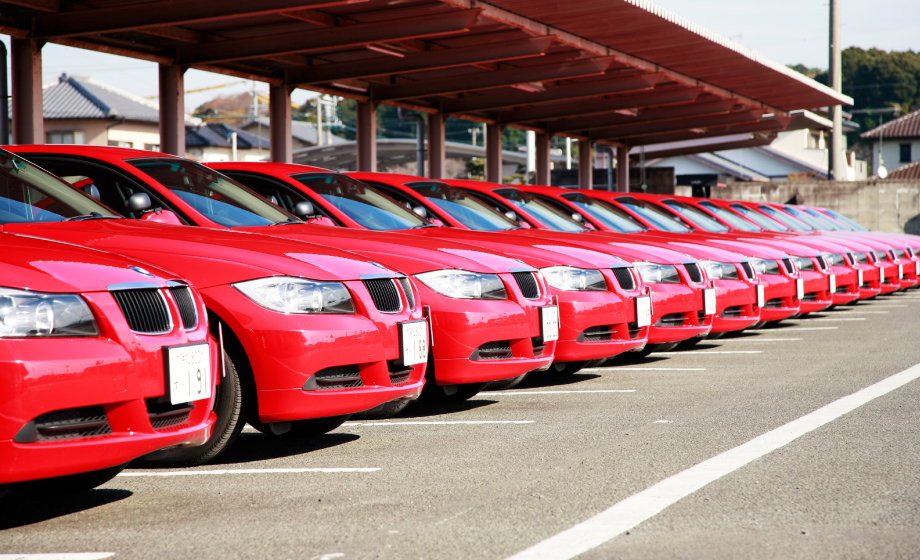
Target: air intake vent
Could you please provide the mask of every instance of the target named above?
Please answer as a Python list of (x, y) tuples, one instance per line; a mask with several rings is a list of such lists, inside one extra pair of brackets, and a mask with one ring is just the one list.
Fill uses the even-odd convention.
[(733, 306), (726, 308), (720, 316), (724, 318), (738, 318), (742, 317), (743, 309), (741, 306)]
[(186, 423), (194, 407), (193, 405), (185, 404), (172, 405), (168, 402), (159, 402), (159, 398), (154, 397), (146, 399), (146, 404), (149, 418), (152, 428), (159, 431), (162, 430), (174, 429)]
[(513, 275), (522, 293), (526, 299), (538, 299), (540, 296), (540, 291), (533, 273), (529, 272), (514, 272)]
[(396, 364), (395, 361), (388, 361), (387, 364), (391, 384), (395, 386), (403, 384), (409, 381), (411, 374), (414, 370), (413, 366), (407, 366)]
[(323, 369), (316, 373), (313, 377), (316, 382), (316, 390), (322, 390), (341, 389), (363, 387), (363, 382), (357, 365), (347, 365), (345, 366), (335, 366)]
[(680, 313), (673, 313), (665, 315), (658, 320), (655, 325), (657, 327), (684, 327), (685, 321), (684, 314)]
[(170, 291), (179, 309), (183, 325), (186, 330), (192, 330), (197, 327), (198, 321), (198, 315), (196, 306), (190, 288), (186, 287), (172, 287)]
[(156, 289), (137, 289), (135, 290), (124, 290), (111, 292), (126, 319), (128, 324), (133, 331), (140, 334), (162, 334), (170, 332), (172, 328), (169, 312), (163, 295)]
[(603, 326), (597, 326), (588, 328), (578, 337), (581, 341), (588, 342), (601, 342), (613, 340), (615, 333), (616, 335), (615, 327), (605, 325)]
[(84, 407), (60, 410), (47, 413), (34, 419), (37, 437), (32, 441), (50, 441), (111, 435), (112, 431), (102, 406), (89, 406)]
[(629, 268), (625, 267), (621, 268), (613, 268), (612, 271), (616, 278), (621, 289), (625, 291), (630, 291), (635, 289), (635, 282)]
[(531, 337), (532, 345), (533, 349), (534, 357), (537, 358), (541, 357), (546, 347), (546, 343), (542, 341), (542, 337)]
[(792, 264), (790, 259), (788, 258), (783, 258), (782, 261), (787, 273), (791, 274), (794, 273), (793, 265)]
[(783, 298), (772, 298), (765, 303), (764, 308), (781, 308), (784, 306), (784, 302)]
[(694, 263), (685, 263), (684, 266), (692, 282), (697, 283), (701, 283), (703, 280), (701, 271), (698, 264)]
[(413, 290), (411, 284), (410, 280), (404, 277), (399, 279), (399, 282), (406, 296), (410, 309), (415, 307), (415, 299)]
[(816, 259), (818, 263), (822, 270), (825, 270), (829, 268), (826, 259), (822, 256), (817, 256)]
[(740, 263), (748, 279), (753, 279), (754, 277), (754, 272), (752, 267), (749, 262), (742, 262)]
[(402, 310), (402, 306), (400, 296), (394, 280), (386, 278), (387, 279), (377, 279), (365, 280), (364, 283), (369, 292), (378, 311), (382, 313), (397, 313)]
[(513, 358), (510, 345), (510, 341), (495, 341), (484, 344), (475, 350), (471, 356), (471, 360), (485, 361), (496, 360), (509, 359)]

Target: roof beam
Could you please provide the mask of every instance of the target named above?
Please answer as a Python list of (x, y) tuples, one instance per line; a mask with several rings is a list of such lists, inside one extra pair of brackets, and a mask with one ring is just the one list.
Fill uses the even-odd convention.
[(449, 94), (551, 80), (566, 79), (601, 74), (605, 72), (611, 61), (609, 58), (593, 58), (538, 66), (506, 69), (492, 72), (483, 72), (435, 80), (422, 80), (412, 83), (387, 86), (373, 86), (373, 98), (378, 101), (425, 97)]
[(647, 123), (640, 123), (610, 126), (589, 131), (588, 136), (593, 139), (605, 139), (618, 140), (635, 136), (647, 136), (653, 134), (661, 134), (688, 130), (752, 122), (758, 121), (764, 114), (762, 109), (755, 109), (720, 115), (688, 118)]
[(267, 57), (278, 55), (363, 45), (372, 43), (464, 32), (474, 23), (479, 14), (479, 10), (462, 10), (416, 17), (410, 21), (400, 20), (390, 20), (321, 29), (309, 32), (301, 31), (218, 42), (177, 47), (177, 60), (182, 64), (207, 64), (232, 60)]
[(366, 78), (391, 74), (400, 74), (522, 58), (542, 55), (554, 44), (551, 36), (483, 44), (470, 47), (409, 53), (402, 58), (389, 56), (303, 68), (291, 69), (286, 72), (286, 82), (293, 85), (302, 85), (340, 80)]
[[(563, 101), (652, 88), (663, 77), (655, 74), (616, 79), (603, 80), (587, 83), (568, 84), (553, 87), (541, 92), (509, 92), (447, 100), (442, 103), (442, 112), (447, 113), (457, 113), (493, 110), (514, 106)], [(605, 75), (615, 78), (618, 72), (609, 72)]]
[(661, 144), (645, 146), (645, 159), (671, 157), (695, 154), (703, 152), (715, 152), (750, 147), (757, 147), (771, 144), (777, 137), (776, 132), (767, 132), (765, 133), (752, 133), (742, 140), (728, 140), (721, 142), (717, 141), (712, 143), (687, 146), (681, 146), (675, 143)]
[(616, 114), (603, 116), (599, 115), (583, 116), (550, 123), (546, 128), (548, 132), (562, 132), (597, 129), (606, 127), (683, 118), (695, 116), (710, 115), (729, 112), (736, 105), (736, 101), (731, 99), (710, 102), (675, 105), (668, 107), (643, 111), (634, 117)]
[(676, 132), (656, 134), (632, 138), (629, 142), (629, 146), (640, 146), (645, 145), (724, 136), (747, 133), (783, 131), (793, 119), (785, 116), (785, 118), (767, 119), (754, 123), (711, 127), (701, 131), (693, 131), (689, 130)]
[(185, 0), (179, 3), (172, 0), (158, 0), (150, 2), (119, 5), (85, 10), (61, 12), (32, 17), (32, 35), (37, 38), (60, 37), (110, 33), (148, 27), (155, 27), (186, 24), (284, 12), (299, 9), (325, 7), (363, 2), (368, 0), (262, 0), (255, 2), (248, 0), (222, 0), (218, 3), (211, 0)]
[(694, 101), (702, 92), (701, 88), (667, 87), (653, 89), (649, 91), (636, 94), (624, 95), (600, 99), (593, 98), (580, 101), (551, 104), (524, 109), (513, 110), (500, 115), (500, 122), (510, 124), (537, 121), (604, 113)]

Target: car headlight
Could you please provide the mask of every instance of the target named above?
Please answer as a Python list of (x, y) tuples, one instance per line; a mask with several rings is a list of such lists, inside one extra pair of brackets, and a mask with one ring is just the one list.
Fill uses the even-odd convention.
[(343, 283), (310, 280), (294, 277), (269, 277), (260, 279), (231, 284), (237, 289), (256, 303), (271, 310), (283, 313), (312, 314), (355, 314), (355, 307), (350, 293)]
[(5, 288), (0, 288), (0, 338), (13, 337), (61, 337), (98, 336), (98, 330), (91, 311), (86, 303), (78, 294), (49, 294)]
[(508, 299), (504, 284), (499, 276), (495, 274), (483, 274), (463, 270), (449, 269), (428, 272), (415, 275), (418, 280), (433, 290), (445, 296), (457, 299), (484, 299), (499, 300)]
[(823, 256), (828, 267), (833, 266), (846, 266), (846, 260), (842, 254), (837, 254), (825, 253), (821, 256)]
[(781, 274), (779, 263), (775, 260), (754, 258), (749, 260), (750, 263), (758, 275), (777, 275)]
[(792, 257), (792, 260), (796, 263), (796, 268), (800, 271), (816, 271), (814, 263), (811, 258), (807, 257)]
[(737, 269), (734, 264), (721, 262), (704, 260), (699, 262), (703, 266), (711, 279), (739, 280), (740, 278)]
[(541, 269), (541, 273), (545, 276), (548, 284), (552, 287), (562, 291), (607, 291), (607, 286), (606, 281), (602, 273), (598, 270), (584, 269), (566, 266), (555, 266)]
[(679, 274), (675, 266), (646, 262), (634, 262), (634, 267), (639, 273), (645, 283), (670, 283), (674, 284), (681, 283)]

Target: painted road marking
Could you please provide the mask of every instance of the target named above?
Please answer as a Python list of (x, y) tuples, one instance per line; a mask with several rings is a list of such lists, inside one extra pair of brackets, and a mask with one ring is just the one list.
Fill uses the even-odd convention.
[(596, 393), (626, 393), (637, 392), (633, 389), (631, 390), (584, 390), (562, 391), (524, 391), (492, 392), (481, 392), (476, 395), (485, 396), (497, 396), (520, 395), (528, 395), (533, 394), (537, 395), (556, 394)]
[(809, 320), (818, 321), (863, 321), (867, 319), (863, 318), (815, 318)]
[(656, 352), (652, 352), (651, 355), (695, 355), (718, 354), (747, 354), (762, 353), (762, 351), (695, 351), (691, 350), (689, 351), (674, 351)]
[(836, 330), (840, 327), (806, 327), (802, 328), (794, 327), (787, 327), (789, 328), (773, 329), (750, 329), (761, 332), (768, 331), (783, 332), (804, 331), (827, 330)]
[(491, 424), (529, 424), (536, 421), (430, 421), (426, 422), (422, 421), (407, 421), (405, 422), (369, 422), (365, 423), (355, 422), (347, 422), (341, 425), (344, 426), (392, 426), (415, 425), (468, 425)]
[(381, 470), (380, 468), (270, 468), (266, 469), (229, 469), (192, 471), (188, 470), (178, 471), (161, 471), (123, 472), (117, 475), (120, 477), (163, 477), (209, 475), (248, 474), (278, 474), (301, 473), (315, 472), (326, 473), (348, 473), (373, 472)]
[(580, 371), (583, 372), (607, 372), (630, 371), (706, 371), (706, 368), (650, 368), (638, 367), (622, 367), (612, 366), (605, 368), (585, 368)]
[(509, 558), (509, 560), (568, 560), (599, 546), (656, 515), (669, 506), (720, 478), (790, 443), (800, 437), (920, 377), (920, 364), (903, 371), (836, 401), (668, 478), (614, 505), (608, 509)]
[(756, 337), (745, 337), (747, 338), (727, 339), (722, 339), (718, 342), (768, 342), (791, 341), (800, 341), (804, 339), (800, 338), (786, 338), (772, 339)]
[(110, 558), (116, 554), (112, 552), (87, 552), (85, 553), (51, 553), (29, 554), (0, 554), (0, 560), (96, 560)]
[(891, 312), (886, 311), (834, 311), (833, 313), (834, 315), (843, 314), (887, 314)]

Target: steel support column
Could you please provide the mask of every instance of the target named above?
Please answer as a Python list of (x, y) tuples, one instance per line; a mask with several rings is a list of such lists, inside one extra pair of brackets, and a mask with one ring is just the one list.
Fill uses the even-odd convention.
[(36, 40), (11, 38), (11, 55), (13, 142), (17, 144), (45, 144), (43, 124), (42, 81), (42, 66), (41, 49), (44, 43)]
[(592, 145), (590, 141), (584, 140), (579, 140), (578, 145), (579, 150), (578, 167), (578, 183), (580, 189), (592, 189), (593, 187)]
[(550, 150), (552, 135), (545, 133), (537, 133), (535, 137), (536, 164), (535, 167), (535, 181), (537, 185), (550, 185), (551, 181), (551, 173)]
[(426, 176), (432, 178), (444, 178), (446, 170), (445, 168), (446, 158), (446, 132), (445, 128), (446, 116), (442, 114), (432, 114), (428, 116), (428, 172)]
[(159, 64), (159, 93), (160, 107), (159, 112), (160, 152), (182, 157), (186, 156), (185, 135), (184, 83), (184, 73), (187, 68), (177, 65)]
[(376, 122), (376, 106), (371, 102), (358, 102), (356, 109), (356, 126), (357, 170), (367, 172), (377, 172)]
[(617, 166), (617, 192), (629, 192), (629, 146), (621, 146), (616, 148)]
[(497, 124), (487, 124), (486, 129), (486, 150), (485, 177), (486, 181), (497, 183), (502, 183), (503, 178), (502, 163), (502, 137), (503, 125)]
[(292, 163), (292, 153), (293, 149), (292, 140), (291, 87), (284, 85), (271, 85), (269, 92), (270, 132), (270, 157), (272, 162), (285, 163)]

